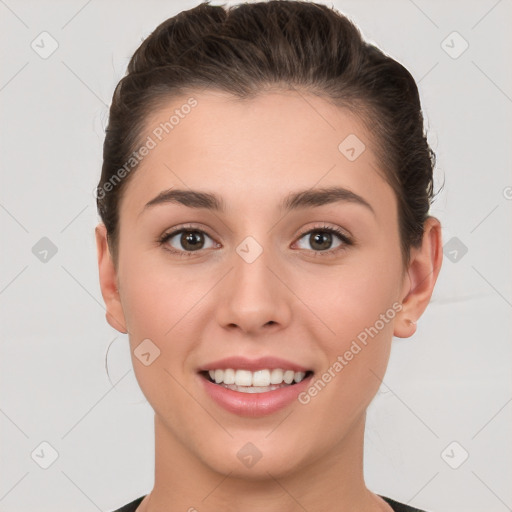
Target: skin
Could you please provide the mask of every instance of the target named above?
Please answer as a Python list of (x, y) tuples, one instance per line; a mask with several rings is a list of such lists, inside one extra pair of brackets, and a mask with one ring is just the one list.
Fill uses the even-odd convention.
[[(100, 284), (109, 325), (129, 336), (133, 366), (139, 385), (155, 413), (155, 486), (139, 507), (138, 512), (201, 510), (290, 512), (346, 510), (391, 511), (391, 507), (365, 487), (363, 475), (363, 446), (366, 409), (376, 393), (386, 370), (393, 335), (403, 338), (414, 334), (417, 321), (428, 305), (442, 262), (441, 224), (434, 216), (427, 219), (421, 248), (412, 249), (409, 265), (402, 266), (399, 242), (397, 203), (393, 190), (383, 178), (367, 132), (358, 118), (318, 97), (294, 91), (270, 91), (243, 103), (218, 90), (192, 94), (199, 103), (143, 160), (128, 184), (120, 206), (119, 262), (114, 264), (102, 222), (96, 228)], [(226, 411), (211, 400), (200, 384), (196, 369), (204, 363), (232, 355), (281, 357), (313, 369), (317, 377), (327, 370), (365, 328), (373, 325), (395, 302), (403, 305), (401, 311), (306, 405), (296, 401), (282, 410), (261, 418), (246, 418)], [(290, 192), (333, 185), (346, 187), (369, 202), (375, 212), (353, 202), (340, 202), (283, 214), (276, 206)], [(172, 187), (212, 192), (222, 197), (227, 207), (224, 213), (169, 203), (144, 210), (144, 205), (162, 191)], [(357, 244), (324, 256), (308, 232), (325, 224), (348, 232)], [(157, 237), (188, 222), (207, 233), (199, 252), (180, 244), (180, 234), (160, 246)], [(145, 136), (188, 100), (186, 96), (174, 99), (147, 119)], [(350, 162), (337, 147), (351, 133), (367, 144), (365, 152)], [(160, 356), (147, 367), (132, 352), (147, 337), (160, 349)], [(264, 250), (250, 265), (235, 250), (246, 236), (252, 236)], [(240, 462), (236, 453), (250, 441), (263, 455), (250, 469)], [(181, 258), (166, 249), (188, 250), (193, 256)], [(345, 245), (334, 234), (329, 249)]]

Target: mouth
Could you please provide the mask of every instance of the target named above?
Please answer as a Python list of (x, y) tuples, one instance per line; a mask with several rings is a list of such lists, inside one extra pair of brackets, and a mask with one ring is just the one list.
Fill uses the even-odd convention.
[(264, 369), (253, 371), (242, 369), (227, 368), (221, 369), (204, 370), (199, 372), (202, 377), (209, 382), (221, 387), (234, 391), (242, 393), (265, 393), (288, 387), (292, 387), (311, 377), (315, 373), (311, 370), (303, 371), (284, 370), (279, 368)]
[(197, 374), (206, 395), (215, 403), (229, 412), (238, 416), (255, 418), (270, 415), (293, 404), (312, 382), (314, 371), (302, 365), (276, 357), (268, 356), (250, 360), (244, 357), (231, 357), (208, 363), (197, 369)]

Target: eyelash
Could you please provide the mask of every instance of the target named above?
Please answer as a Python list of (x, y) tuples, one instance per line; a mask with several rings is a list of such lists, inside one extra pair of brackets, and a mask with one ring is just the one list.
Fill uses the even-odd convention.
[[(321, 256), (323, 257), (337, 252), (346, 250), (348, 246), (354, 245), (354, 241), (338, 228), (323, 225), (312, 228), (300, 234), (297, 240), (299, 240), (306, 235), (317, 232), (326, 232), (337, 235), (343, 243), (342, 245), (336, 248), (323, 251), (311, 251), (314, 253), (314, 257)], [(185, 225), (176, 230), (164, 234), (158, 238), (158, 245), (164, 245), (169, 240), (180, 233), (187, 232), (195, 232), (202, 233), (213, 239), (208, 233), (191, 225)], [(185, 251), (166, 248), (166, 250), (180, 257), (189, 257), (202, 250), (194, 251)]]

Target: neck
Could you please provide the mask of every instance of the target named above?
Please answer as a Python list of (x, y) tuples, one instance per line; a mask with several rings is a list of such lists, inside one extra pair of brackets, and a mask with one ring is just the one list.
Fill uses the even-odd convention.
[(253, 480), (229, 473), (223, 474), (215, 471), (199, 459), (170, 432), (159, 417), (155, 415), (155, 483), (152, 492), (144, 498), (136, 512), (154, 512), (164, 510), (171, 512), (180, 511), (201, 512), (234, 511), (254, 512), (264, 510), (268, 512), (302, 512), (307, 509), (319, 512), (330, 512), (338, 510), (392, 511), (391, 507), (365, 487), (363, 474), (364, 414), (339, 444), (318, 458), (290, 471), (267, 471), (265, 476)]

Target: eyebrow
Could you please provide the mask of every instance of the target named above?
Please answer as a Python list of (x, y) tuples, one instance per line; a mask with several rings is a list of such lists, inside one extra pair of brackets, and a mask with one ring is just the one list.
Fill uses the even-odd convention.
[[(291, 193), (278, 205), (279, 209), (289, 211), (321, 206), (341, 202), (355, 203), (363, 206), (369, 210), (375, 215), (375, 211), (369, 202), (359, 195), (349, 190), (342, 187), (329, 187), (310, 189)], [(181, 204), (190, 208), (203, 208), (218, 212), (225, 212), (225, 203), (221, 198), (212, 193), (190, 190), (176, 189), (172, 188), (167, 190), (162, 191), (145, 205), (141, 213), (157, 205), (169, 203), (174, 203)]]

